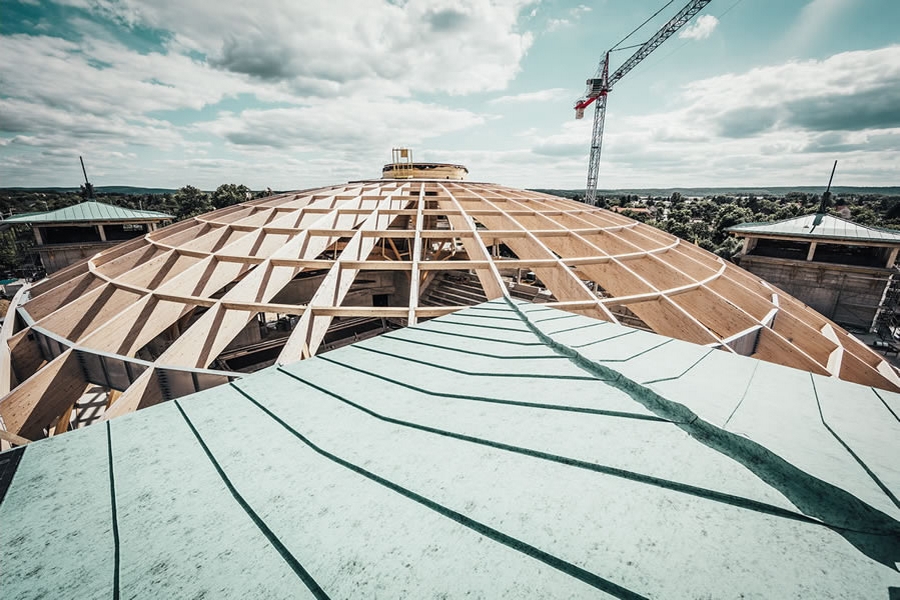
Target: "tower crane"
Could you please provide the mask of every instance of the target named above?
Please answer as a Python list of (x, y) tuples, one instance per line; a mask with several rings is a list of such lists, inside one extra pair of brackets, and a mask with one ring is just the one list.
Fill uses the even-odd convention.
[(603, 133), (608, 94), (614, 85), (708, 4), (712, 0), (693, 0), (683, 8), (646, 42), (642, 44), (634, 54), (611, 75), (609, 75), (609, 61), (611, 52), (615, 50), (615, 47), (606, 52), (593, 78), (587, 80), (587, 87), (584, 94), (575, 104), (576, 119), (583, 118), (585, 108), (595, 102), (595, 111), (586, 189), (585, 202), (594, 205), (596, 204), (596, 194)]

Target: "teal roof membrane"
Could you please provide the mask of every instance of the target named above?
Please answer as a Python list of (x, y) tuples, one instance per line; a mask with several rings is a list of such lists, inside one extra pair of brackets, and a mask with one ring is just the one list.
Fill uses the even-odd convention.
[(284, 367), (266, 369), (236, 382), (27, 446), (0, 511), (0, 588), (11, 597), (34, 598), (63, 589), (73, 597), (155, 597), (246, 597), (734, 598), (743, 597), (885, 598), (900, 585), (900, 515), (896, 461), (900, 439), (896, 395), (541, 307), (497, 300)]
[(811, 214), (774, 222), (759, 222), (739, 224), (725, 230), (740, 235), (778, 236), (808, 238), (815, 238), (829, 240), (864, 241), (900, 245), (900, 231), (862, 225), (840, 217), (824, 214)]
[(119, 207), (93, 201), (87, 201), (68, 207), (46, 212), (15, 215), (2, 220), (1, 224), (26, 223), (64, 223), (86, 221), (131, 221), (172, 219), (173, 216), (161, 212), (137, 210)]

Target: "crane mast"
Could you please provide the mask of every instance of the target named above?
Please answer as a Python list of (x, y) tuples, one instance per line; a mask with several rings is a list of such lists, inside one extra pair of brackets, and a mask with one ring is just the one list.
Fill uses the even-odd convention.
[(646, 42), (610, 76), (609, 71), (609, 62), (610, 54), (615, 48), (606, 52), (594, 77), (587, 80), (587, 88), (583, 96), (575, 103), (576, 119), (583, 119), (584, 111), (590, 104), (595, 103), (595, 110), (585, 198), (584, 201), (592, 205), (596, 205), (596, 193), (608, 94), (616, 83), (684, 25), (712, 0), (693, 0), (683, 8)]
[(586, 201), (592, 205), (596, 205), (596, 192), (599, 173), (600, 156), (609, 86), (608, 79), (609, 51), (607, 52), (602, 63), (600, 82), (600, 91), (596, 99), (590, 157), (588, 168)]

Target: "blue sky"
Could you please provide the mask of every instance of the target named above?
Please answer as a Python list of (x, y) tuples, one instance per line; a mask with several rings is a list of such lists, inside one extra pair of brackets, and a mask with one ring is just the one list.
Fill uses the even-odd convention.
[[(522, 187), (584, 187), (592, 111), (576, 122), (572, 108), (604, 51), (665, 4), (667, 0), (601, 0), (594, 2), (503, 0), (261, 0), (253, 2), (194, 0), (2, 0), (0, 15), (0, 186), (75, 186), (81, 178), (78, 156), (83, 154), (94, 185), (213, 188), (222, 183), (243, 183), (253, 188), (296, 189), (378, 176), (393, 146), (412, 146), (416, 159), (465, 163), (472, 179)], [(900, 186), (900, 3), (895, 0), (713, 0), (694, 20), (618, 83), (610, 96), (599, 188), (698, 186), (817, 185), (826, 183), (833, 159), (841, 162), (834, 182), (840, 185)], [(629, 41), (643, 42), (687, 2), (676, 0)], [(630, 55), (629, 51), (613, 54), (613, 69)]]

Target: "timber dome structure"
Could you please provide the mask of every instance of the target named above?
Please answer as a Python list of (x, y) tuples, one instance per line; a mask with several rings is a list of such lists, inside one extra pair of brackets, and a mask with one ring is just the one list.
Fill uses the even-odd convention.
[[(185, 220), (101, 252), (24, 290), (12, 303), (4, 328), (1, 415), (6, 431), (33, 440), (66, 428), (86, 390), (101, 389), (108, 396), (94, 420), (106, 419), (217, 385), (271, 364), (296, 361), (371, 336), (501, 297), (521, 298), (706, 346), (712, 351), (734, 353), (892, 391), (900, 391), (900, 379), (890, 364), (840, 327), (763, 280), (694, 245), (622, 215), (555, 196), (492, 184), (443, 179), (385, 178), (281, 194), (247, 202)], [(428, 348), (422, 347), (420, 359), (428, 361)]]

